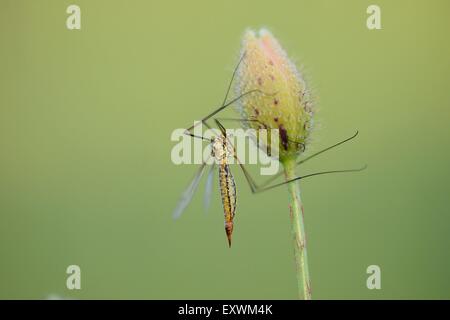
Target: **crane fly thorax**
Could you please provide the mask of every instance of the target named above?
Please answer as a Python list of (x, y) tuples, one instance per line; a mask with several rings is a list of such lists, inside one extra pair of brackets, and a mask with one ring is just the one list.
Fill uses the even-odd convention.
[(221, 136), (214, 138), (211, 144), (211, 153), (212, 157), (214, 157), (216, 161), (220, 163), (225, 161), (230, 157), (233, 155), (233, 148), (231, 144), (229, 142), (226, 136), (221, 135)]

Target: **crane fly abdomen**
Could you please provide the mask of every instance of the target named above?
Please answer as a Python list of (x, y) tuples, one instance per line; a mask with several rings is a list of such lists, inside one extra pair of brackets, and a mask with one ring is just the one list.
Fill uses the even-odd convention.
[(234, 148), (229, 142), (226, 133), (222, 131), (222, 135), (215, 138), (212, 142), (212, 155), (215, 159), (219, 168), (219, 184), (224, 211), (225, 229), (228, 241), (229, 247), (231, 247), (231, 243), (233, 228), (233, 220), (235, 215), (236, 205), (236, 187), (234, 179), (229, 167), (228, 158), (234, 155)]
[(231, 247), (231, 240), (233, 229), (233, 220), (235, 215), (236, 203), (236, 187), (235, 183), (234, 178), (226, 161), (222, 161), (219, 166), (219, 174), (220, 188), (222, 200), (224, 211), (225, 229), (228, 241), (229, 247)]

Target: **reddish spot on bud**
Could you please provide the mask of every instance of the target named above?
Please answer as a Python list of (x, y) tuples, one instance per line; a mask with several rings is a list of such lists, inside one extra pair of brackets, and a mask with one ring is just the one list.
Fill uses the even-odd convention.
[(282, 143), (284, 149), (287, 150), (288, 148), (288, 137), (287, 132), (283, 125), (279, 125), (279, 134), (281, 139), (281, 143)]
[(278, 122), (278, 117), (275, 117), (274, 120), (276, 122)]
[(278, 99), (274, 99), (274, 105), (278, 105), (279, 102)]

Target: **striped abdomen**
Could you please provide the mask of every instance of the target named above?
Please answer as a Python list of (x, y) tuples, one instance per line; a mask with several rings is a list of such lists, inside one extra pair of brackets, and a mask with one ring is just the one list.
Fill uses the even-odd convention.
[(236, 188), (234, 179), (228, 164), (224, 160), (219, 166), (219, 178), (222, 201), (224, 209), (225, 230), (227, 235), (229, 245), (231, 248), (231, 238), (233, 230), (233, 219), (235, 214), (236, 204)]

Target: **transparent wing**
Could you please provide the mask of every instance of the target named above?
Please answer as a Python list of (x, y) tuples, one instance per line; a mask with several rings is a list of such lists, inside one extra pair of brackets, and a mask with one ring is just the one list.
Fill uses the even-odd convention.
[(201, 178), (206, 168), (206, 163), (203, 163), (195, 175), (191, 182), (187, 188), (182, 194), (177, 206), (174, 211), (173, 214), (173, 218), (175, 219), (179, 218), (190, 202), (197, 188)]
[(204, 200), (204, 207), (205, 213), (209, 213), (208, 212), (210, 206), (213, 187), (215, 167), (215, 162), (213, 162), (213, 163), (208, 174), (205, 187)]

